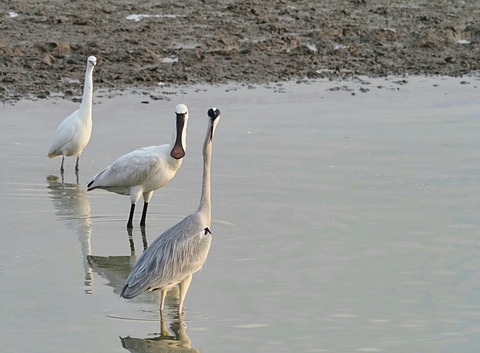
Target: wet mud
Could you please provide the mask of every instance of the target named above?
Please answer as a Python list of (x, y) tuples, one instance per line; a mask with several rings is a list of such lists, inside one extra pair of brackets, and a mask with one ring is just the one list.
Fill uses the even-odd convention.
[(45, 98), (55, 93), (68, 98), (81, 94), (86, 59), (90, 54), (98, 57), (98, 63), (94, 76), (95, 88), (156, 87), (160, 85), (235, 82), (258, 83), (321, 78), (344, 78), (360, 75), (375, 77), (390, 75), (436, 75), (459, 76), (475, 73), (480, 68), (480, 9), (477, 0), (453, 1), (400, 0), (392, 1), (355, 0), (321, 1), (294, 0), (200, 1), (195, 0), (173, 1), (53, 0), (48, 1), (0, 0), (0, 100), (8, 101), (31, 97)]

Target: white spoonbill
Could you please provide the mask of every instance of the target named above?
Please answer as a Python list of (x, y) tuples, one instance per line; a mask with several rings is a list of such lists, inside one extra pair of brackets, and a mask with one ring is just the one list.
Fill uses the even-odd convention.
[(82, 152), (90, 140), (92, 128), (92, 106), (93, 84), (93, 71), (97, 61), (96, 56), (90, 56), (87, 60), (87, 66), (85, 74), (85, 80), (81, 105), (80, 108), (64, 119), (57, 129), (52, 139), (47, 155), (51, 158), (62, 156), (62, 161), (60, 170), (63, 175), (64, 169), (64, 156), (77, 156), (75, 170), (78, 171), (79, 167), (79, 159)]
[(168, 290), (178, 284), (179, 288), (179, 304), (178, 313), (181, 318), (184, 300), (194, 273), (200, 270), (206, 260), (212, 240), (210, 229), (211, 223), (211, 190), (210, 175), (212, 140), (216, 126), (219, 120), (220, 112), (217, 108), (208, 109), (209, 122), (203, 149), (203, 158), (204, 162), (202, 190), (200, 204), (198, 209), (155, 239), (152, 243), (139, 258), (128, 277), (120, 295), (125, 298), (130, 299), (146, 291), (161, 290), (160, 312), (163, 313), (165, 298)]
[(120, 157), (112, 164), (94, 176), (88, 184), (88, 191), (98, 188), (113, 192), (122, 195), (130, 195), (131, 205), (129, 218), (127, 224), (127, 228), (133, 228), (133, 216), (136, 203), (143, 194), (144, 204), (140, 226), (145, 226), (148, 204), (152, 196), (154, 191), (168, 183), (175, 175), (180, 166), (185, 155), (186, 143), (186, 131), (188, 116), (188, 110), (187, 106), (183, 104), (178, 104), (175, 109), (176, 117), (176, 127), (174, 137), (172, 144), (167, 144), (140, 148)]

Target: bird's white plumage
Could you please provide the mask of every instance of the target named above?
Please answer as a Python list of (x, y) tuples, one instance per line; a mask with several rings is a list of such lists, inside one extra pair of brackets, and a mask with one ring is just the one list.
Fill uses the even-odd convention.
[[(53, 158), (59, 156), (75, 156), (79, 157), (90, 140), (92, 128), (92, 105), (93, 83), (93, 70), (96, 64), (96, 57), (90, 56), (87, 60), (87, 66), (85, 76), (85, 80), (82, 101), (79, 109), (74, 112), (62, 121), (53, 135), (49, 149), (47, 153), (48, 157)], [(63, 158), (61, 169), (63, 172)], [(78, 158), (77, 160), (77, 168), (78, 166)]]
[(88, 143), (91, 135), (92, 123), (91, 118), (86, 117), (82, 117), (79, 109), (67, 117), (62, 122), (58, 127), (55, 133), (48, 151), (48, 156), (51, 158), (58, 156), (79, 156)]
[(102, 171), (95, 175), (88, 184), (88, 191), (98, 188), (124, 195), (130, 195), (130, 199), (133, 206), (127, 226), (132, 227), (133, 208), (143, 194), (144, 202), (144, 210), (141, 225), (144, 225), (146, 214), (146, 207), (152, 196), (154, 191), (160, 188), (169, 182), (175, 175), (177, 171), (181, 166), (186, 147), (186, 132), (188, 117), (188, 110), (185, 104), (178, 104), (175, 109), (176, 115), (176, 127), (173, 142), (168, 144), (140, 148), (122, 156)]
[[(153, 191), (163, 186), (174, 177), (183, 160), (176, 160), (169, 156), (171, 145), (165, 145), (145, 147), (133, 151), (120, 157), (108, 167), (93, 177), (89, 190), (96, 188), (100, 188), (123, 195), (130, 195), (133, 202), (137, 202), (139, 197), (144, 193)], [(131, 191), (138, 191), (134, 196)]]

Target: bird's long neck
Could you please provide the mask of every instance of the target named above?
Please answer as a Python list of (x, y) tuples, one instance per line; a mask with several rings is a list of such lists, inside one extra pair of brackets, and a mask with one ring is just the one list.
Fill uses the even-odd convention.
[(212, 141), (212, 130), (208, 129), (204, 144), (203, 151), (203, 162), (204, 160), (203, 177), (202, 190), (200, 204), (198, 211), (200, 213), (206, 218), (208, 225), (210, 225), (211, 219), (211, 192), (210, 171), (211, 163)]
[(80, 110), (83, 112), (90, 113), (83, 116), (88, 116), (91, 118), (92, 105), (93, 87), (93, 67), (92, 67), (88, 65), (86, 71), (85, 75), (85, 79), (83, 91), (82, 101), (80, 106)]

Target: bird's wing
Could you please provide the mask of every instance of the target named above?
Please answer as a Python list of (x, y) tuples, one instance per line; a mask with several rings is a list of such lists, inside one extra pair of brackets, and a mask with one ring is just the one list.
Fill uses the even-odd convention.
[(68, 143), (73, 139), (75, 135), (77, 130), (81, 127), (81, 123), (78, 119), (79, 110), (77, 110), (70, 115), (62, 121), (53, 135), (50, 147), (48, 151), (48, 155), (58, 155), (63, 154), (61, 150), (64, 145)]
[(120, 157), (113, 163), (95, 176), (89, 184), (89, 189), (100, 187), (120, 187), (140, 185), (149, 180), (159, 169), (167, 167), (168, 149), (169, 145), (162, 145), (160, 146), (153, 146), (141, 148), (133, 151)]
[(210, 248), (211, 240), (211, 234), (192, 214), (165, 232), (153, 242), (142, 255), (137, 262), (127, 280), (121, 294), (124, 298), (132, 298), (145, 291), (162, 288), (175, 284), (179, 282), (189, 275), (200, 270), (206, 259)]

